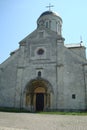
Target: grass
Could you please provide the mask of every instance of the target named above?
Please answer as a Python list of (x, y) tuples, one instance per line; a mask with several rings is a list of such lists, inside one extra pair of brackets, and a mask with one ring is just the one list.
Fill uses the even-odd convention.
[(54, 112), (37, 112), (40, 114), (44, 114), (57, 115), (83, 115), (87, 116), (87, 112), (60, 112), (56, 111)]
[[(85, 112), (66, 112), (54, 111), (50, 111), (48, 112), (35, 112), (38, 114), (44, 114), (57, 115), (83, 115), (87, 116), (87, 111)], [(23, 109), (15, 108), (5, 108), (1, 107), (0, 110), (2, 112), (8, 112), (21, 113), (31, 113), (28, 111)]]
[(1, 107), (0, 110), (2, 112), (9, 112), (20, 113), (23, 112), (28, 113), (30, 112), (23, 109), (15, 108), (5, 108)]

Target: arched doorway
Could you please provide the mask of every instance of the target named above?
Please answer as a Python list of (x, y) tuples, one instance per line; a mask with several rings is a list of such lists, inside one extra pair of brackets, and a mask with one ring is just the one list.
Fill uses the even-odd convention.
[(44, 110), (45, 102), (45, 93), (46, 93), (44, 88), (42, 87), (37, 87), (34, 92), (36, 95), (35, 101), (36, 99), (35, 104), (36, 111), (43, 111)]
[(35, 79), (30, 81), (27, 85), (25, 89), (25, 107), (26, 107), (31, 111), (41, 111), (49, 109), (51, 105), (51, 97), (52, 93), (53, 93), (51, 84), (47, 81), (43, 79), (39, 78), (41, 79)]

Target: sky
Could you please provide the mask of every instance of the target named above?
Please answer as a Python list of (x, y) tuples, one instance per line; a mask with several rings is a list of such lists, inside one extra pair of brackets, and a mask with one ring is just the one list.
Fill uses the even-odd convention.
[(80, 43), (81, 40), (81, 38), (86, 48), (87, 46), (87, 0), (0, 0), (0, 64), (8, 58), (10, 53), (18, 48), (19, 48), (19, 42), (28, 35), (32, 32), (37, 28), (37, 23), (36, 23), (38, 18), (43, 12), (48, 10), (49, 9), (45, 7), (49, 5), (49, 3), (54, 6), (51, 10), (58, 13), (62, 19), (63, 21), (62, 31), (62, 35), (65, 39), (65, 44), (75, 44)]

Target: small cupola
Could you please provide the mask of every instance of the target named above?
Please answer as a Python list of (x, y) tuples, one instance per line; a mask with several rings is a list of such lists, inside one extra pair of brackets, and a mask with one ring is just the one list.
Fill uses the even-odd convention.
[(60, 16), (56, 13), (52, 11), (48, 10), (50, 11), (46, 11), (41, 14), (37, 21), (37, 28), (38, 28), (42, 26), (43, 26), (55, 32), (59, 35), (61, 35), (62, 25), (62, 20)]

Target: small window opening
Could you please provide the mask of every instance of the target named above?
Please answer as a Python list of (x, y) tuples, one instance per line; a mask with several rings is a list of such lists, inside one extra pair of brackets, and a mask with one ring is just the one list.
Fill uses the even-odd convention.
[(49, 27), (51, 30), (51, 21), (49, 21)]
[(46, 23), (46, 28), (50, 27), (49, 26), (49, 23), (47, 21)]
[(44, 53), (44, 51), (41, 47), (37, 52), (38, 55), (43, 55)]
[(41, 71), (38, 72), (38, 77), (41, 77)]
[(74, 94), (72, 94), (72, 99), (76, 99), (76, 95)]

